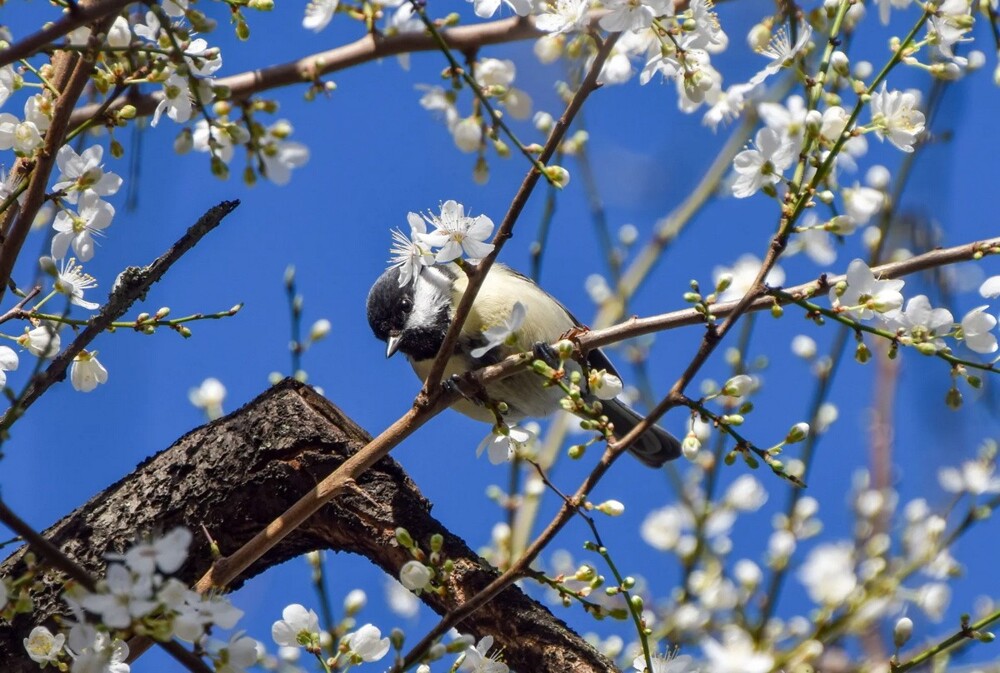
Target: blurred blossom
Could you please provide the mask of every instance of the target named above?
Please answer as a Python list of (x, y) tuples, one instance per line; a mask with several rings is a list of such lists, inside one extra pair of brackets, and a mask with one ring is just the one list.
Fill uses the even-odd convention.
[(798, 577), (806, 589), (811, 599), (818, 604), (829, 607), (834, 607), (845, 601), (857, 586), (853, 545), (849, 542), (821, 544), (811, 551), (798, 573)]
[[(713, 283), (717, 283), (719, 278), (724, 274), (732, 274), (732, 283), (719, 297), (719, 301), (733, 301), (742, 298), (751, 288), (752, 284), (761, 268), (762, 260), (751, 254), (745, 254), (738, 258), (733, 267), (717, 266), (713, 271)], [(771, 270), (765, 278), (765, 282), (772, 287), (782, 285), (785, 280), (785, 275), (782, 269), (776, 265)]]
[(387, 578), (385, 585), (385, 592), (386, 600), (391, 610), (400, 617), (409, 618), (415, 617), (419, 611), (420, 603), (419, 599), (396, 580), (393, 578)]
[(768, 673), (774, 665), (774, 660), (770, 653), (757, 651), (753, 639), (741, 628), (734, 626), (728, 626), (723, 630), (721, 642), (711, 638), (706, 638), (700, 643), (709, 665), (707, 669), (713, 673)]

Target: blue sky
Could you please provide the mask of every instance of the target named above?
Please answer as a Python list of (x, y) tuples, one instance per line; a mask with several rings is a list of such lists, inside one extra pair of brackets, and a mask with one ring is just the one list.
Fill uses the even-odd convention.
[[(213, 375), (228, 387), (227, 412), (264, 391), (271, 371), (289, 372), (289, 330), (282, 279), (285, 268), (294, 263), (305, 302), (305, 324), (327, 317), (333, 326), (329, 337), (304, 356), (310, 381), (374, 435), (406, 410), (420, 385), (402, 358), (386, 361), (364, 318), (364, 297), (387, 260), (391, 228), (404, 226), (407, 211), (426, 211), (451, 198), (499, 222), (528, 166), (521, 156), (491, 161), (491, 180), (483, 187), (471, 181), (473, 158), (456, 151), (443, 124), (418, 106), (417, 84), (437, 84), (445, 64), (441, 53), (415, 54), (408, 72), (390, 58), (336, 74), (337, 91), (308, 104), (298, 88), (273, 92), (298, 139), (310, 147), (311, 159), (284, 188), (265, 183), (247, 189), (238, 179), (244, 160), (237, 152), (230, 181), (212, 178), (205, 155), (176, 156), (171, 149), (176, 127), (167, 121), (142, 133), (140, 147), (120, 138), (139, 158), (137, 207), (126, 211), (123, 192), (111, 200), (119, 212), (88, 269), (101, 283), (100, 298), (124, 265), (148, 263), (210, 206), (224, 199), (240, 198), (243, 205), (151, 291), (143, 311), (169, 305), (175, 315), (225, 310), (239, 301), (247, 305), (235, 319), (195, 324), (189, 341), (170, 333), (105, 335), (94, 344), (111, 375), (108, 384), (85, 396), (65, 384), (48, 393), (14, 429), (0, 471), (4, 499), (38, 528), (44, 528), (203, 420), (188, 401), (188, 390)], [(632, 83), (598, 91), (584, 108), (591, 155), (612, 230), (631, 222), (647, 241), (654, 224), (689, 192), (727, 137), (678, 112), (673, 85)], [(990, 79), (991, 62), (983, 71), (951, 89), (932, 129), (940, 141), (922, 153), (901, 207), (935, 222), (944, 247), (995, 235), (998, 221), (991, 201), (1000, 143), (995, 127), (1000, 94)], [(942, 362), (904, 353), (899, 384), (894, 471), (903, 502), (922, 494), (935, 506), (947, 502), (937, 486), (936, 467), (972, 457), (979, 441), (997, 432), (995, 393), (966, 391), (967, 408), (951, 413), (942, 403), (951, 379)], [(506, 483), (507, 474), (473, 453), (487, 428), (447, 411), (393, 452), (434, 505), (434, 514), (474, 547), (486, 544), (499, 511), (482, 496), (488, 485)], [(665, 255), (630, 309), (643, 316), (680, 308), (690, 278), (709, 284), (716, 265), (730, 265), (745, 251), (762, 256), (778, 216), (773, 203), (759, 196), (745, 201), (719, 198), (702, 211)], [(846, 499), (853, 473), (866, 462), (866, 417), (876, 367), (847, 362), (837, 376), (834, 393), (841, 419), (821, 441), (808, 493), (819, 500), (827, 539), (851, 535)], [(764, 390), (742, 433), (765, 444), (805, 417), (813, 383), (806, 364), (789, 356), (789, 341), (798, 332), (815, 337), (823, 353), (836, 330), (816, 327), (789, 309), (781, 322), (760, 316), (749, 353), (769, 358)], [(645, 512), (675, 500), (665, 476), (623, 459), (600, 485), (593, 500), (615, 497), (626, 503), (626, 515), (604, 523), (601, 531), (631, 573), (645, 575), (655, 596), (667, 594), (678, 577), (674, 563), (639, 541), (637, 531)], [(579, 178), (559, 196), (541, 283), (586, 323), (595, 312), (583, 286), (588, 274), (605, 271)], [(289, 59), (357, 38), (360, 28), (340, 15), (318, 36), (301, 29), (302, 5), (282, 2), (271, 16), (251, 15), (252, 40), (242, 45), (230, 37), (224, 19), (209, 41), (224, 48), (224, 75)], [(276, 569), (235, 594), (235, 603), (248, 612), (242, 627), (265, 642), (284, 604), (314, 604), (305, 561)], [(986, 583), (997, 550), (997, 524), (986, 521), (970, 543), (956, 549), (968, 572), (957, 581), (946, 621), (936, 626), (917, 621), (920, 636), (945, 633), (994, 584)], [(357, 558), (339, 557), (328, 560), (335, 600), (357, 586), (368, 590), (371, 603), (361, 617), (387, 630), (398, 623), (415, 638), (435, 622), (430, 615), (411, 622), (392, 615), (381, 602), (383, 574)], [(731, 39), (730, 51), (713, 61), (729, 83), (745, 79), (763, 64), (745, 47), (746, 28), (774, 6), (762, 1), (720, 5), (720, 18)], [(480, 55), (512, 59), (518, 66), (517, 85), (531, 94), (537, 107), (556, 114), (561, 109), (551, 85), (561, 68), (538, 65), (528, 42), (487, 48)], [(702, 331), (697, 326), (657, 335), (648, 366), (656, 392), (664, 394), (696, 351)], [(740, 520), (733, 539), (741, 555), (760, 559), (771, 515), (783, 506), (785, 485), (760, 472), (772, 496), (763, 510)], [(544, 191), (534, 194), (500, 260), (524, 271), (541, 212)], [(13, 3), (4, 12), (19, 37), (44, 14), (36, 3)], [(781, 262), (790, 284), (813, 279), (821, 270), (801, 256)], [(882, 59), (887, 32), (869, 21), (857, 49)], [(898, 167), (902, 153), (873, 139), (861, 171), (876, 162)], [(593, 624), (578, 611), (555, 610), (582, 631), (627, 633), (621, 624)], [(804, 613), (809, 606), (802, 592), (787, 590), (778, 612), (783, 615)], [(583, 528), (572, 524), (557, 543), (582, 559)], [(840, 273), (861, 250), (856, 236), (844, 245), (830, 271)], [(574, 490), (587, 465), (561, 466), (557, 483)], [(904, 71), (889, 78), (893, 87), (928, 85), (919, 73)], [(983, 302), (971, 291), (953, 297), (956, 316)], [(728, 370), (719, 351), (702, 375), (722, 380)], [(1000, 273), (1000, 262), (985, 259), (971, 273), (984, 277)], [(675, 410), (662, 423), (682, 435), (685, 415)], [(915, 277), (907, 281), (906, 296), (933, 289)], [(540, 140), (528, 123), (514, 124), (524, 140)], [(740, 464), (722, 471), (724, 484), (748, 470)], [(126, 161), (108, 161), (106, 167), (129, 179)], [(610, 352), (624, 374), (630, 370), (621, 351)], [(988, 659), (986, 650), (973, 650), (969, 661)], [(134, 670), (153, 670), (152, 655)], [(26, 260), (19, 273), (30, 274), (34, 260)], [(895, 26), (909, 25), (910, 11)], [(208, 6), (221, 18), (223, 6)]]

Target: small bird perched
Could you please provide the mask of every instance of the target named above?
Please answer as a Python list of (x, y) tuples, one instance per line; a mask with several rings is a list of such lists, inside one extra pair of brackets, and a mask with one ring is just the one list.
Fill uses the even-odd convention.
[[(532, 350), (539, 344), (551, 344), (567, 333), (582, 326), (563, 305), (528, 278), (501, 264), (494, 264), (489, 271), (464, 324), (454, 353), (447, 362), (445, 376), (450, 377), (496, 363), (513, 354)], [(425, 380), (467, 286), (467, 277), (456, 265), (423, 266), (408, 283), (400, 283), (400, 267), (391, 267), (375, 282), (367, 298), (367, 317), (375, 336), (387, 344), (386, 356), (390, 357), (398, 351), (406, 355), (418, 377)], [(487, 385), (485, 391), (489, 398), (507, 404), (506, 419), (515, 422), (526, 417), (544, 417), (561, 408), (560, 401), (564, 394), (558, 387), (545, 387), (533, 371), (523, 371)], [(658, 467), (682, 454), (679, 440), (657, 426), (651, 426), (629, 449), (646, 465)], [(620, 438), (641, 421), (642, 416), (617, 399), (602, 400), (602, 411), (614, 426), (615, 434)], [(468, 399), (460, 399), (452, 407), (473, 419), (493, 423), (497, 420), (491, 409)], [(599, 349), (588, 352), (587, 363), (590, 368), (618, 376), (612, 364)], [(586, 402), (591, 403), (598, 398), (584, 386)]]

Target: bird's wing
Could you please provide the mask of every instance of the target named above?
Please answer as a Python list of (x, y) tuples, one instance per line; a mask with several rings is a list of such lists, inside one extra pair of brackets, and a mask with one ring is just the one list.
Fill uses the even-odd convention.
[[(610, 374), (620, 377), (615, 367), (605, 353), (599, 347), (588, 351), (587, 362), (588, 366), (594, 369), (601, 369), (605, 370)], [(570, 310), (551, 294), (546, 293), (556, 305), (565, 313), (573, 327), (584, 329), (589, 329), (579, 320), (575, 316)], [(510, 273), (527, 283), (533, 288), (541, 292), (546, 292), (530, 278), (519, 272), (509, 267), (505, 267)], [(553, 336), (549, 341), (553, 341), (562, 334)]]

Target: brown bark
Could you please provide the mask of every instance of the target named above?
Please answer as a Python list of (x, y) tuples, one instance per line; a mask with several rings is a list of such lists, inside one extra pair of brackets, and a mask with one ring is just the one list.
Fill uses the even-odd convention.
[[(142, 532), (167, 530), (182, 524), (196, 532), (189, 560), (178, 576), (190, 583), (203, 574), (210, 564), (207, 541), (198, 532), (204, 524), (224, 554), (238, 548), (371, 438), (366, 433), (310, 387), (286, 380), (235, 413), (194, 430), (44, 532), (45, 537), (95, 575), (102, 574), (104, 553), (123, 551)], [(498, 573), (430, 514), (430, 505), (396, 462), (386, 457), (360, 477), (357, 490), (326, 506), (257, 562), (239, 579), (240, 583), (284, 561), (316, 548), (359, 553), (394, 576), (409, 558), (407, 551), (393, 544), (395, 527), (404, 526), (424, 546), (435, 532), (445, 536), (444, 553), (456, 563), (445, 598), (429, 592), (420, 596), (429, 607), (442, 614), (461, 604), (496, 577)], [(523, 673), (613, 671), (613, 666), (546, 609), (512, 586), (461, 623), (460, 630), (477, 636), (493, 635), (511, 667)], [(17, 617), (14, 624), (0, 624), (0, 661), (9, 673), (39, 670), (25, 655), (21, 642), (32, 626), (44, 622), (59, 611), (59, 576), (46, 579), (46, 592), (36, 597), (36, 613)], [(1, 575), (17, 575), (23, 562), (24, 548), (0, 564)]]

